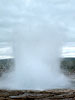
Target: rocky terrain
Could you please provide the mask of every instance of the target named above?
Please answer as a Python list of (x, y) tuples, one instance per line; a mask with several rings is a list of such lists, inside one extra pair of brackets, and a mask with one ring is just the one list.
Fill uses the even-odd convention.
[(75, 90), (71, 90), (67, 89), (69, 90), (65, 89), (66, 90), (62, 89), (64, 90), (59, 89), (57, 90), (53, 90), (39, 91), (24, 90), (14, 90), (16, 91), (12, 90), (13, 91), (9, 90), (0, 90), (0, 100), (75, 100)]

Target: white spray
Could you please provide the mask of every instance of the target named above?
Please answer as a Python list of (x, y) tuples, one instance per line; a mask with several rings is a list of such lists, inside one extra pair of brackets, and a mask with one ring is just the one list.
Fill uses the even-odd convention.
[[(61, 20), (58, 19), (58, 16), (60, 19), (61, 15), (58, 12), (61, 10), (54, 4), (58, 3), (54, 1), (56, 0), (53, 0), (53, 2), (50, 0), (26, 0), (28, 1), (22, 0), (18, 0), (16, 1), (14, 0), (14, 6), (11, 8), (14, 10), (14, 14), (11, 12), (14, 16), (13, 17), (15, 23), (13, 27), (14, 39), (14, 50), (16, 61), (15, 71), (11, 73), (9, 77), (8, 76), (9, 82), (9, 84), (4, 87), (6, 87), (12, 89), (46, 89), (59, 88), (63, 88), (67, 86), (68, 82), (67, 78), (61, 73), (60, 68), (59, 58), (60, 54), (60, 49), (62, 45), (64, 42), (65, 28), (64, 28), (62, 23)], [(16, 18), (14, 18), (15, 15)]]

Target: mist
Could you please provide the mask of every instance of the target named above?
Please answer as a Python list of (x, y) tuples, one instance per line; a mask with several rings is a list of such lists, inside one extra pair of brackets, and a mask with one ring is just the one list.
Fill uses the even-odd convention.
[[(67, 77), (61, 72), (60, 65), (60, 58), (61, 48), (64, 43), (65, 43), (66, 39), (66, 34), (67, 28), (65, 28), (62, 18), (61, 19), (63, 11), (57, 6), (61, 2), (58, 0), (45, 0), (35, 0), (16, 0), (18, 1), (13, 0), (13, 2), (9, 3), (9, 5), (11, 4), (10, 10), (13, 20), (14, 24), (11, 23), (13, 26), (12, 30), (11, 30), (13, 34), (13, 39), (12, 37), (14, 51), (15, 61), (16, 62), (14, 71), (11, 72), (6, 75), (8, 77), (3, 76), (1, 80), (0, 86), (1, 88), (16, 89), (37, 89), (35, 90), (42, 89), (48, 89), (63, 88), (67, 88), (69, 84), (69, 81)], [(2, 83), (6, 83), (6, 85), (4, 84)], [(66, 1), (62, 2), (63, 3)], [(65, 12), (65, 9), (64, 10)]]

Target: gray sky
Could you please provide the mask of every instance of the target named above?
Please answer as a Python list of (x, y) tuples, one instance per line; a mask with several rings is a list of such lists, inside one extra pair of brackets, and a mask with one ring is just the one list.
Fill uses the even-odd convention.
[[(46, 18), (50, 21), (50, 25), (52, 24), (56, 25), (61, 26), (63, 30), (61, 31), (67, 35), (68, 39), (69, 40), (74, 41), (75, 37), (75, 0), (48, 0), (44, 1), (46, 0), (37, 0), (35, 3), (34, 0), (8, 0), (8, 2), (5, 0), (0, 0), (0, 41), (9, 40), (7, 41), (12, 40), (13, 33), (15, 33), (15, 35), (19, 25), (19, 28), (21, 25), (21, 27), (31, 22), (29, 21), (30, 22), (26, 22), (27, 17), (28, 17), (30, 13), (31, 15), (31, 10), (35, 8), (36, 5), (37, 7), (37, 3), (40, 1), (40, 4), (39, 5), (43, 7), (45, 4), (46, 2), (48, 5), (48, 7), (44, 7), (43, 9), (44, 9), (42, 13), (40, 13), (40, 9), (35, 10), (36, 14), (36, 18), (39, 14), (47, 15)], [(33, 13), (32, 16), (35, 16)], [(41, 1), (42, 1), (44, 2), (42, 3)]]

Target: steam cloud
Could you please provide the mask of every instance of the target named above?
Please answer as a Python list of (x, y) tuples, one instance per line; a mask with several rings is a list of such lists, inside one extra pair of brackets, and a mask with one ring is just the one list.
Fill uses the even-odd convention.
[[(10, 11), (9, 11), (11, 19), (13, 22), (11, 20), (10, 24), (12, 24), (13, 28), (12, 28), (14, 44), (14, 51), (16, 60), (16, 64), (15, 69), (12, 73), (9, 74), (7, 78), (4, 79), (0, 85), (2, 87), (12, 89), (46, 89), (59, 88), (63, 88), (67, 86), (68, 84), (68, 79), (61, 73), (60, 66), (59, 58), (60, 54), (60, 49), (63, 44), (65, 40), (65, 28), (62, 22), (62, 13), (59, 13), (63, 11), (59, 8), (60, 5), (61, 4), (57, 3), (60, 0), (27, 0), (29, 1), (21, 0), (14, 0), (9, 2), (9, 6), (11, 3)], [(3, 85), (2, 83), (4, 82), (8, 85)], [(58, 5), (56, 4), (60, 4)]]

